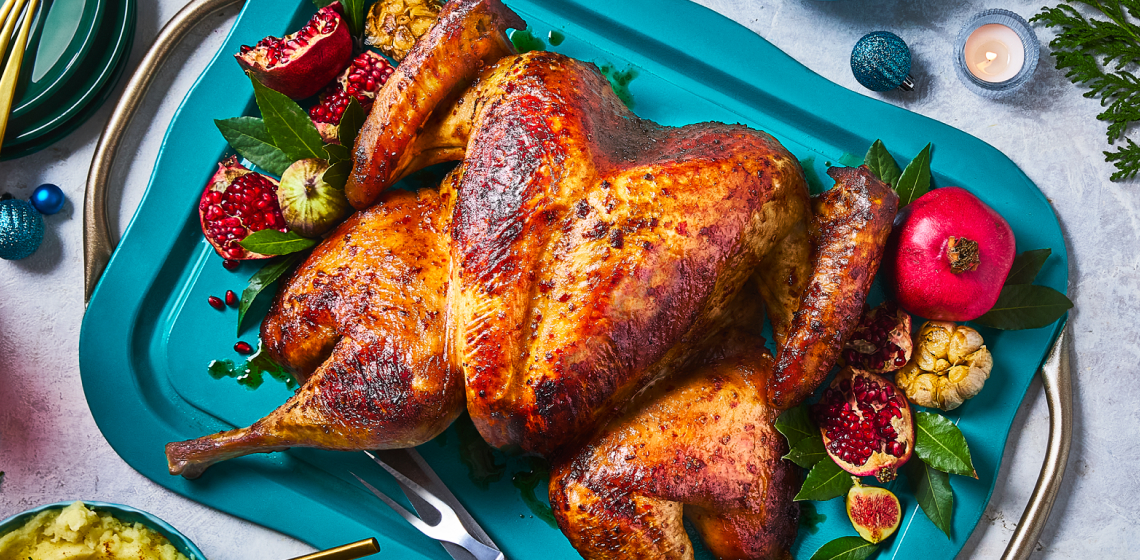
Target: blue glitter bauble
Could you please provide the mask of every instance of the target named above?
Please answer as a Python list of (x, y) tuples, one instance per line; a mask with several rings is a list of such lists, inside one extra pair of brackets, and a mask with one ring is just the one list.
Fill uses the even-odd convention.
[(16, 199), (0, 200), (0, 258), (7, 260), (17, 260), (25, 258), (35, 252), (42, 242), (44, 233), (44, 224), (41, 214), (35, 210), (29, 202)]
[(45, 215), (50, 215), (58, 213), (62, 208), (65, 201), (65, 197), (61, 189), (56, 185), (48, 183), (40, 186), (35, 189), (30, 199), (31, 203), (36, 210)]
[(853, 49), (850, 62), (853, 74), (859, 83), (873, 91), (888, 91), (899, 87), (908, 81), (911, 64), (911, 57), (909, 49), (904, 41), (895, 34), (883, 30), (867, 34), (858, 41)]

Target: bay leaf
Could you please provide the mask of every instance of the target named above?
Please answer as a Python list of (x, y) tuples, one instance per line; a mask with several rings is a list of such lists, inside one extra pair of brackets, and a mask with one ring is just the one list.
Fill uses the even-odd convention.
[(251, 74), (251, 78), (257, 104), (262, 114), (263, 121), (274, 144), (293, 161), (304, 159), (324, 159), (326, 153), (323, 147), (323, 142), (320, 135), (308, 114), (294, 101), (288, 97), (263, 85)]
[(343, 191), (346, 185), (347, 180), (352, 168), (351, 162), (343, 160), (333, 164), (323, 173), (322, 178), (323, 181), (337, 189)]
[(251, 233), (240, 242), (241, 246), (250, 251), (266, 255), (284, 255), (306, 250), (316, 245), (320, 240), (302, 237), (294, 232), (283, 232), (271, 229), (266, 229)]
[(833, 540), (823, 545), (811, 556), (810, 560), (864, 560), (876, 552), (878, 545), (869, 542), (858, 536), (845, 536)]
[(279, 177), (294, 161), (275, 145), (262, 119), (254, 117), (237, 117), (235, 118), (214, 121), (219, 130), (230, 145), (240, 155), (266, 171)]
[(914, 490), (916, 499), (926, 516), (941, 530), (950, 538), (951, 523), (954, 500), (948, 474), (944, 472), (929, 467), (921, 461), (909, 461), (908, 466), (908, 477), (915, 485)]
[(1074, 305), (1067, 296), (1049, 287), (1029, 284), (1014, 284), (1003, 287), (995, 304), (988, 312), (973, 321), (983, 326), (1004, 330), (1012, 330), (1033, 329), (1048, 326), (1063, 316)]
[(809, 472), (799, 492), (794, 496), (794, 501), (809, 500), (824, 501), (839, 497), (844, 496), (853, 485), (853, 480), (851, 475), (842, 469), (833, 461), (829, 459), (817, 462)]
[(343, 113), (338, 128), (338, 138), (344, 149), (350, 153), (354, 146), (358, 135), (367, 117), (361, 105), (355, 97), (350, 96), (350, 100)]
[(296, 264), (300, 261), (301, 255), (296, 253), (279, 260), (275, 260), (267, 264), (251, 276), (247, 286), (243, 291), (239, 307), (237, 327), (239, 337), (241, 330), (241, 325), (246, 313), (261, 292), (271, 285)]
[(927, 412), (918, 412), (915, 416), (915, 424), (916, 440), (914, 452), (928, 466), (947, 473), (977, 478), (976, 472), (972, 464), (972, 459), (965, 439), (959, 428), (946, 418), (938, 414)]
[(806, 437), (797, 442), (783, 458), (789, 460), (803, 468), (811, 468), (822, 459), (828, 458), (822, 437), (821, 437), (817, 430), (815, 437)]
[(348, 23), (350, 33), (355, 38), (360, 38), (363, 36), (365, 17), (365, 0), (340, 0), (344, 8), (345, 16)]
[(864, 159), (864, 163), (872, 173), (882, 181), (893, 187), (896, 186), (902, 173), (897, 163), (887, 150), (881, 140), (876, 140), (869, 149)]
[(928, 143), (923, 149), (907, 166), (903, 171), (894, 187), (899, 197), (898, 209), (902, 208), (928, 192), (931, 187), (931, 170), (930, 166), (932, 145)]
[(349, 150), (343, 146), (338, 144), (328, 144), (323, 147), (328, 155), (327, 161), (331, 164), (335, 164), (342, 161), (349, 161), (351, 156)]
[(1016, 256), (1012, 264), (1011, 268), (1004, 285), (1032, 284), (1038, 274), (1046, 261), (1051, 254), (1051, 249), (1046, 248), (1026, 251)]
[(775, 427), (787, 440), (790, 448), (796, 446), (802, 439), (815, 437), (822, 438), (821, 433), (810, 417), (806, 405), (802, 404), (794, 408), (785, 411), (776, 420)]

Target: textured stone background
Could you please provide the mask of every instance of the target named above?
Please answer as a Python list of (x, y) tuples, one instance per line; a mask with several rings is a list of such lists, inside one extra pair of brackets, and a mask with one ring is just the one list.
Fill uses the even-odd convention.
[[(1140, 277), (1136, 247), (1140, 237), (1140, 184), (1111, 182), (1101, 152), (1108, 149), (1097, 102), (1085, 98), (1055, 70), (1045, 47), (1035, 79), (1016, 97), (998, 103), (973, 96), (958, 83), (951, 65), (951, 44), (964, 20), (981, 9), (1003, 7), (1030, 18), (1045, 0), (984, 3), (935, 0), (758, 1), (698, 0), (750, 28), (816, 72), (844, 86), (953, 125), (999, 148), (1018, 164), (1053, 202), (1066, 234), (1071, 266), (1070, 296), (1074, 301), (1076, 428), (1068, 474), (1035, 558), (1123, 558), (1135, 556), (1140, 453), (1136, 399), (1140, 394), (1131, 371), (1140, 355), (1140, 341), (1136, 329)], [(92, 420), (80, 384), (76, 353), (82, 312), (82, 244), (80, 203), (93, 147), (110, 112), (109, 105), (69, 137), (39, 154), (0, 164), (0, 189), (25, 199), (43, 181), (61, 184), (71, 201), (62, 213), (47, 219), (47, 238), (38, 253), (23, 262), (0, 261), (0, 472), (0, 518), (43, 503), (79, 498), (132, 504), (170, 520), (215, 560), (289, 558), (311, 549), (293, 539), (235, 519), (169, 493), (133, 471), (108, 446)], [(152, 95), (137, 118), (115, 172), (111, 208), (121, 208), (113, 220), (120, 229), (127, 223), (145, 188), (164, 131), (183, 95), (220, 45), (235, 11), (204, 23), (159, 76)], [(997, 557), (1001, 553), (1031, 492), (1046, 446), (1048, 414), (1039, 383), (1034, 383), (1014, 425), (992, 503), (960, 557)], [(864, 33), (882, 29), (898, 33), (913, 48), (916, 92), (872, 94), (856, 84), (846, 64), (852, 46)], [(162, 25), (184, 4), (184, 0), (139, 1), (139, 27), (131, 63), (135, 63)], [(1053, 34), (1038, 28), (1043, 43)]]

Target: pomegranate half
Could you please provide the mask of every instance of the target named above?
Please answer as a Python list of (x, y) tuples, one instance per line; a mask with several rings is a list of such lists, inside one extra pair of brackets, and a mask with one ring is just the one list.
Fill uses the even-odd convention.
[(888, 274), (888, 280), (895, 291), (898, 302), (907, 311), (928, 319), (962, 322), (975, 319), (990, 310), (996, 302), (1016, 255), (1014, 235), (1008, 223), (995, 211), (966, 190), (956, 187), (947, 187), (932, 190), (901, 210), (897, 217), (884, 261)]
[(881, 482), (888, 482), (894, 479), (898, 469), (910, 459), (914, 448), (915, 436), (912, 412), (904, 395), (892, 383), (878, 375), (846, 366), (835, 378), (818, 403), (812, 406), (812, 414), (822, 433), (825, 448), (830, 457), (844, 470), (856, 476), (874, 476)]
[(301, 99), (314, 95), (335, 78), (348, 64), (352, 56), (353, 42), (339, 2), (335, 2), (318, 11), (308, 23), (297, 32), (281, 38), (270, 36), (263, 39), (254, 46), (243, 45), (235, 56), (240, 66), (255, 77), (264, 85), (294, 99)]
[(200, 197), (199, 212), (203, 234), (219, 255), (230, 261), (271, 258), (271, 256), (251, 252), (240, 245), (241, 240), (253, 232), (267, 229), (288, 230), (277, 199), (277, 184), (273, 179), (247, 169), (238, 162), (236, 156), (223, 161)]

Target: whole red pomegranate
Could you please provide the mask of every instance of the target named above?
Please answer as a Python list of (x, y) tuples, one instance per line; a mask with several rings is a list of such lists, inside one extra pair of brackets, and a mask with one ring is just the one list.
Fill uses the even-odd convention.
[(909, 312), (930, 319), (962, 322), (977, 318), (993, 307), (1011, 268), (1015, 253), (1015, 239), (1010, 226), (999, 214), (966, 190), (956, 187), (946, 187), (930, 191), (903, 209), (897, 217), (885, 258), (890, 282), (895, 290), (899, 304)]
[(239, 244), (250, 233), (266, 229), (288, 230), (278, 202), (277, 184), (273, 179), (247, 169), (232, 157), (219, 164), (219, 168), (206, 187), (200, 199), (199, 212), (203, 234), (220, 256), (228, 260), (264, 259), (272, 256), (250, 252)]
[(294, 99), (302, 99), (313, 95), (337, 76), (348, 64), (352, 56), (353, 42), (339, 2), (335, 2), (318, 11), (308, 23), (298, 31), (281, 38), (270, 36), (263, 39), (252, 47), (243, 45), (235, 57), (243, 69), (252, 74), (264, 85)]
[(884, 483), (894, 479), (898, 469), (910, 459), (914, 448), (915, 437), (912, 413), (904, 394), (883, 377), (846, 366), (835, 378), (818, 403), (811, 407), (812, 414), (821, 431), (826, 452), (844, 470), (856, 476), (875, 476)]

